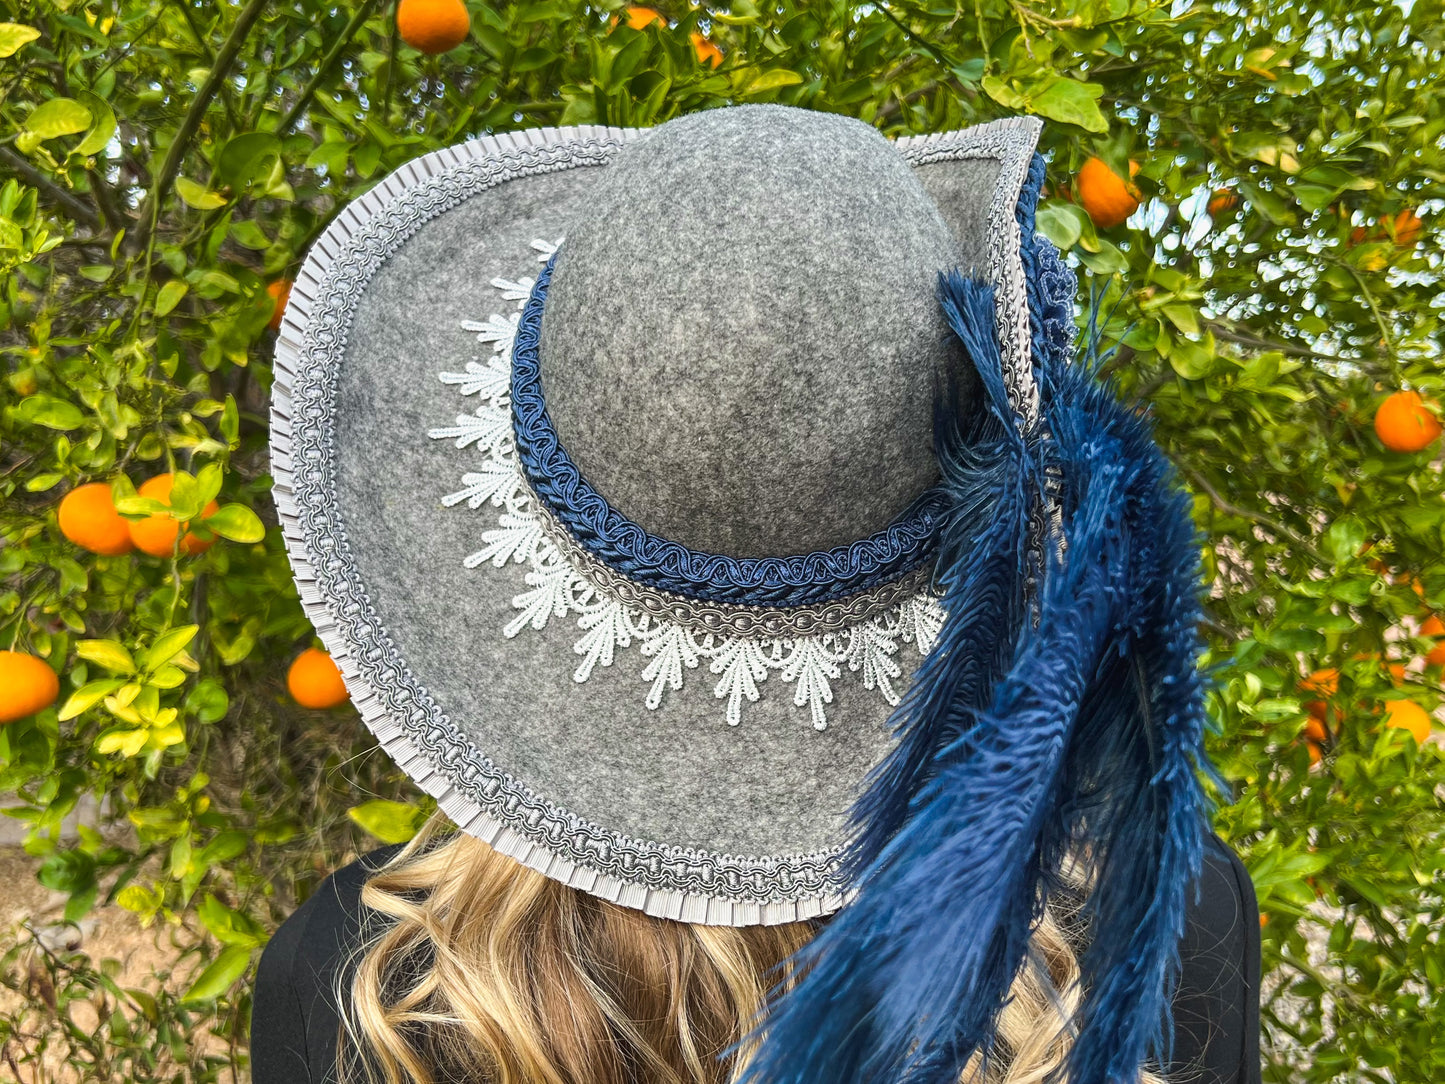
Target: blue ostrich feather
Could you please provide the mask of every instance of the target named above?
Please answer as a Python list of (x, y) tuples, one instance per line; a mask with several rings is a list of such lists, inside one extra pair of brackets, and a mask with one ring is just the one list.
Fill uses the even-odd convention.
[[(794, 959), (802, 980), (778, 997), (755, 1033), (762, 1044), (744, 1079), (750, 1084), (815, 1084), (821, 1080), (953, 1084), (976, 1051), (986, 1055), (1012, 980), (1027, 960), (1030, 934), (1070, 857), (1083, 855), (1095, 877), (1084, 908), (1089, 940), (1081, 959), (1085, 991), (1067, 1071), (1073, 1084), (1132, 1081), (1146, 1059), (1168, 1060), (1169, 1008), (1189, 892), (1202, 864), (1205, 800), (1195, 772), (1202, 764), (1203, 692), (1200, 674), (1198, 543), (1186, 500), (1144, 417), (1121, 405), (1088, 360), (1069, 365), (1064, 351), (1046, 350), (1036, 360), (1042, 419), (1031, 430), (1012, 412), (1005, 395), (991, 287), (953, 273), (940, 280), (945, 315), (983, 379), (984, 404), (965, 419), (950, 407), (939, 415), (938, 452), (950, 508), (942, 525), (937, 578), (948, 617), (892, 721), (899, 740), (852, 811), (854, 834), (843, 868), (857, 894)], [(1046, 493), (1058, 505), (1057, 521), (1043, 517)]]

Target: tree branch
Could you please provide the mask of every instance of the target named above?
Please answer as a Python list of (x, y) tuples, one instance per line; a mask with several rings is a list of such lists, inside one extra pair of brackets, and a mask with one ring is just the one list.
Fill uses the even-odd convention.
[[(180, 3), (179, 7), (192, 34), (210, 66), (215, 66), (216, 56), (207, 38), (198, 25), (190, 3)], [(232, 128), (238, 128), (239, 124), (233, 102), (233, 96), (229, 87), (223, 84), (223, 100)]]
[(277, 134), (284, 136), (309, 104), (322, 83), (328, 76), (346, 47), (376, 6), (378, 0), (363, 0), (342, 32), (322, 59), (312, 77), (282, 119), (276, 130)]
[(1268, 340), (1237, 332), (1216, 321), (1206, 321), (1205, 326), (1214, 333), (1217, 338), (1240, 345), (1268, 351), (1277, 351), (1287, 356), (1353, 364), (1359, 364), (1360, 358), (1348, 358), (1321, 352), (1302, 345)]
[(156, 226), (160, 209), (181, 167), (187, 147), (195, 134), (213, 97), (229, 73), (247, 35), (266, 5), (267, 0), (248, 0), (216, 55), (215, 62), (191, 104), (169, 148), (161, 168), (140, 210), (139, 221), (130, 245), (134, 252), (145, 248)]
[(1191, 482), (1208, 496), (1217, 509), (1227, 515), (1238, 517), (1257, 524), (1292, 542), (1309, 553), (1318, 556), (1312, 541), (1271, 517), (1242, 508), (1229, 502), (1201, 475), (1195, 470), (1185, 468), (1184, 472)]
[(0, 147), (0, 164), (12, 171), (27, 183), (41, 191), (52, 201), (65, 209), (71, 217), (81, 224), (98, 231), (102, 225), (100, 216), (82, 200), (53, 181), (18, 154), (8, 147)]

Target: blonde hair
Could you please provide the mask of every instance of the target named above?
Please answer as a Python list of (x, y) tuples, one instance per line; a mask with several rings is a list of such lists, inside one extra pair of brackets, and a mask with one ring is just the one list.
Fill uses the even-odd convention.
[[(737, 928), (698, 925), (655, 918), (563, 885), (436, 821), (364, 885), (361, 902), (381, 919), (359, 949), (350, 989), (337, 991), (342, 1010), (341, 1067), (343, 1081), (431, 1084), (464, 1079), (492, 1084), (727, 1084), (738, 1079), (752, 1050), (718, 1057), (744, 1037), (765, 1006), (774, 970), (821, 928), (817, 921)], [(1068, 1022), (1079, 1003), (1077, 959), (1061, 917), (1049, 911), (1033, 932), (1031, 962), (1020, 969), (999, 1018), (993, 1054), (985, 1061), (976, 1055), (961, 1078), (964, 1084), (1042, 1084), (1059, 1073), (1072, 1042)]]

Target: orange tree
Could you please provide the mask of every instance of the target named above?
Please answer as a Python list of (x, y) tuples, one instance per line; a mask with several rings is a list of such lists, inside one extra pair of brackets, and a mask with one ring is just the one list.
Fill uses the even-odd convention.
[[(1442, 22), (1439, 0), (1366, 9), (1342, 0), (1251, 6), (1231, 0), (1065, 0), (1045, 8), (1021, 0), (737, 3), (721, 6), (469, 2), (443, 26), (399, 31), (393, 3), (298, 0), (0, 0), (0, 647), (41, 659), (61, 680), (57, 703), (0, 729), (0, 784), (45, 884), (67, 892), (72, 920), (105, 898), (169, 928), (177, 981), (124, 991), (81, 954), (59, 959), (26, 942), (1, 947), (7, 984), (48, 969), (49, 993), (0, 1022), (8, 1060), (64, 1059), (99, 1078), (208, 1080), (244, 1064), (245, 976), (269, 930), (348, 849), (414, 829), (413, 795), (374, 753), (351, 710), (305, 711), (285, 696), (283, 671), (311, 639), (289, 578), (270, 503), (264, 442), (275, 310), (308, 245), (342, 204), (415, 155), (479, 133), (543, 124), (645, 125), (722, 103), (774, 101), (853, 114), (892, 134), (943, 129), (1020, 111), (1045, 117), (1050, 184), (1038, 223), (1091, 277), (1110, 370), (1125, 393), (1150, 403), (1163, 441), (1192, 491), (1206, 549), (1220, 829), (1246, 856), (1265, 910), (1267, 1079), (1292, 1081), (1436, 1079), (1445, 1068), (1445, 956), (1435, 932), (1442, 917), (1442, 755), (1425, 736), (1442, 691), (1431, 611), (1445, 608), (1445, 514), (1438, 438), (1416, 451), (1387, 448), (1372, 423), (1387, 394), (1414, 390), (1428, 413), (1441, 394)], [(124, 521), (150, 521), (166, 545), (106, 554), (79, 547), (58, 511), (63, 495), (101, 482)], [(101, 829), (63, 837), (60, 820), (86, 796), (101, 800)], [(61, 1026), (77, 997), (105, 1005), (98, 1029)]]

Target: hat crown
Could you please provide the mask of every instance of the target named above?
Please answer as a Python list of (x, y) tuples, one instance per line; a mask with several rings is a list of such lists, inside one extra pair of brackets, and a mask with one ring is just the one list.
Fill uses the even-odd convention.
[(540, 328), (540, 367), (548, 409), (562, 445), (587, 481), (618, 511), (651, 533), (701, 551), (740, 557), (782, 556), (840, 547), (882, 530), (937, 479), (932, 443), (933, 401), (939, 375), (960, 362), (936, 299), (936, 274), (957, 262), (957, 246), (938, 209), (900, 154), (872, 128), (853, 119), (784, 107), (760, 105), (696, 114), (664, 124), (627, 149), (590, 193), (586, 215), (573, 224), (557, 258)]

